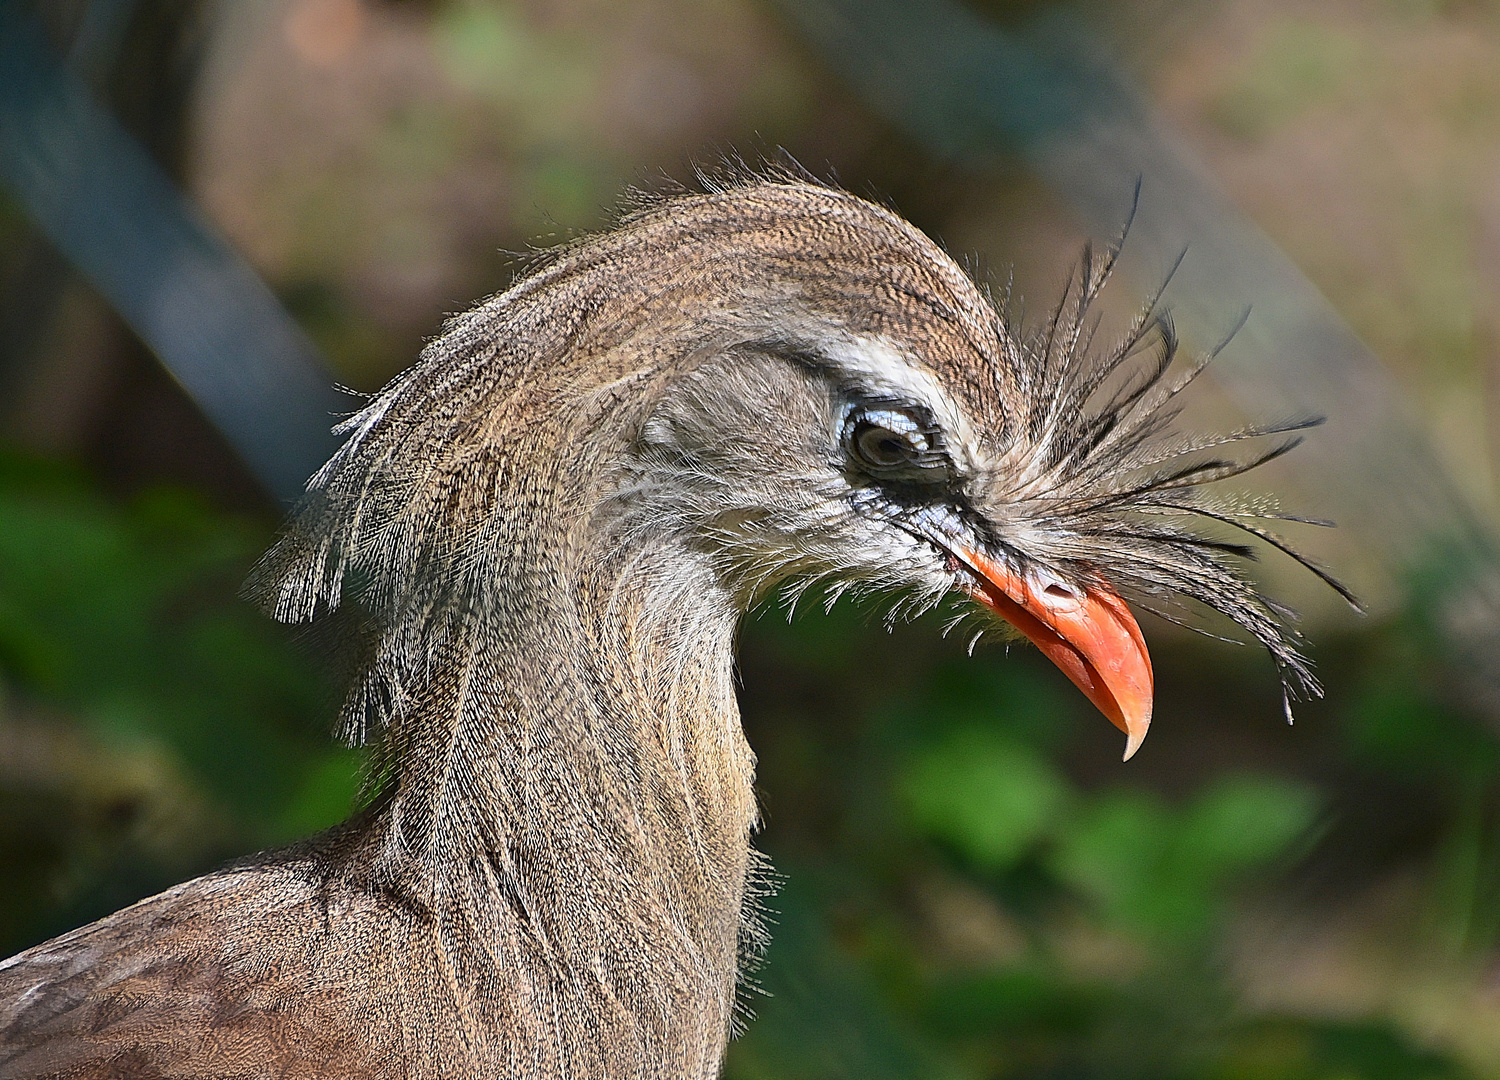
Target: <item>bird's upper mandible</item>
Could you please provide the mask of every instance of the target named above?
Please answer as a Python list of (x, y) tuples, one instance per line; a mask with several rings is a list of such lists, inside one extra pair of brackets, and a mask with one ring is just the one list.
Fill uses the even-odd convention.
[[(651, 203), (614, 231), (562, 249), (507, 291), (455, 320), (418, 361), (345, 425), (349, 442), (312, 483), (308, 505), (261, 572), (278, 615), (297, 620), (335, 603), (351, 571), (386, 629), (390, 651), (411, 647), (410, 622), (514, 608), (516, 581), (550, 581), (588, 605), (628, 587), (652, 595), (644, 610), (738, 614), (772, 589), (794, 597), (813, 587), (890, 591), (900, 612), (924, 610), (958, 593), (1029, 637), (1128, 736), (1127, 757), (1140, 745), (1152, 713), (1152, 669), (1141, 632), (1123, 597), (1170, 616), (1183, 604), (1225, 614), (1269, 650), (1291, 695), (1317, 690), (1285, 619), (1238, 569), (1244, 546), (1200, 533), (1193, 522), (1209, 519), (1287, 549), (1264, 525), (1265, 508), (1201, 498), (1198, 485), (1232, 476), (1290, 448), (1300, 423), (1247, 428), (1225, 437), (1162, 442), (1179, 393), (1207, 361), (1180, 363), (1169, 321), (1149, 306), (1113, 347), (1093, 349), (1087, 315), (1118, 253), (1089, 254), (1051, 320), (1023, 331), (935, 244), (893, 213), (851, 195), (804, 182), (758, 180)], [(418, 658), (391, 654), (386, 678), (397, 680)], [(1245, 458), (1228, 456), (1241, 441), (1269, 441)]]

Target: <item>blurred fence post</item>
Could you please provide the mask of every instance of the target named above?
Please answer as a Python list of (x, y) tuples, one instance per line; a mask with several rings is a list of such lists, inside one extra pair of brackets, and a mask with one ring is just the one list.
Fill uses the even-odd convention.
[(208, 223), (139, 145), (91, 100), (88, 89), (57, 60), (35, 20), (16, 0), (0, 0), (0, 176), (47, 237), (89, 280), (159, 358), (272, 493), (284, 502), (295, 501), (308, 477), (337, 447), (329, 427), (354, 403), (334, 390), (312, 345), (256, 273)]
[(1392, 582), (1409, 589), (1419, 580), (1442, 594), (1417, 598), (1457, 650), (1455, 666), (1493, 714), (1500, 718), (1500, 568), (1492, 526), (1480, 520), (1449, 478), (1393, 378), (1315, 287), (1274, 243), (1219, 193), (1209, 176), (1153, 116), (1148, 104), (1118, 71), (1101, 59), (1078, 19), (1056, 12), (1020, 31), (1006, 31), (953, 0), (778, 0), (779, 8), (868, 103), (938, 157), (980, 166), (1004, 152), (1020, 157), (1069, 204), (1087, 230), (1113, 237), (1125, 220), (1138, 179), (1143, 189), (1123, 261), (1153, 278), (1187, 250), (1186, 269), (1173, 280), (1168, 305), (1183, 332), (1201, 345), (1213, 344), (1250, 308), (1253, 315), (1211, 373), (1252, 419), (1318, 414), (1329, 418), (1298, 454), (1319, 500), (1318, 513), (1332, 513), (1379, 557)]

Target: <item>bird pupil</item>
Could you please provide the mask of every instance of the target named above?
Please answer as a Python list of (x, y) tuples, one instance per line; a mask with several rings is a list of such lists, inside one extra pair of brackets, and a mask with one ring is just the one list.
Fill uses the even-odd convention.
[(934, 448), (932, 436), (919, 418), (906, 410), (891, 408), (869, 408), (852, 411), (846, 420), (843, 441), (846, 451), (853, 460), (881, 478), (911, 482), (930, 482), (943, 478), (945, 457)]
[(861, 448), (872, 463), (880, 465), (897, 465), (908, 459), (914, 452), (914, 448), (909, 441), (895, 432), (870, 424), (860, 437), (859, 442)]

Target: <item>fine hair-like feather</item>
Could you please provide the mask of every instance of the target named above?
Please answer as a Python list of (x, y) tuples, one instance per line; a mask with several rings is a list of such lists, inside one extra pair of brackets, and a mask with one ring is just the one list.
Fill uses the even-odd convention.
[[(1266, 525), (1281, 515), (1269, 504), (1208, 498), (1201, 490), (1290, 450), (1301, 424), (1267, 425), (1199, 441), (1170, 435), (1183, 390), (1209, 358), (1181, 364), (1169, 323), (1152, 302), (1113, 348), (1095, 350), (1093, 308), (1119, 250), (1085, 259), (1052, 319), (1020, 332), (937, 246), (891, 211), (795, 176), (729, 176), (696, 193), (640, 202), (616, 229), (542, 257), (510, 289), (452, 320), (414, 363), (340, 427), (345, 439), (248, 585), (278, 619), (300, 623), (353, 607), (361, 645), (341, 723), (346, 740), (375, 744), (365, 805), (336, 830), (197, 879), (0, 964), (0, 1071), (9, 1076), (85, 1075), (438, 1077), (714, 1077), (732, 1026), (736, 985), (766, 936), (757, 911), (770, 879), (749, 841), (757, 822), (751, 754), (734, 703), (733, 640), (738, 617), (772, 589), (793, 598), (810, 585), (896, 591), (893, 616), (912, 613), (971, 583), (941, 540), (952, 527), (1012, 571), (1040, 568), (1075, 586), (1110, 582), (1175, 618), (1177, 602), (1218, 610), (1268, 648), (1291, 693), (1317, 691), (1286, 614), (1242, 573), (1249, 546), (1203, 533), (1204, 520), (1291, 551)], [(851, 458), (842, 433), (860, 409), (884, 410), (931, 435), (919, 484), (880, 482)]]

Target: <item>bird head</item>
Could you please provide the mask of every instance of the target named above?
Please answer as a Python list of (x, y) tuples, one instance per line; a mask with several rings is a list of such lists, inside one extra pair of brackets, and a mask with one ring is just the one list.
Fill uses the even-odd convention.
[(1205, 495), (1202, 489), (1290, 450), (1303, 423), (1250, 427), (1221, 437), (1189, 438), (1170, 432), (1181, 394), (1209, 358), (1181, 362), (1170, 321), (1150, 303), (1114, 345), (1096, 348), (1091, 311), (1119, 250), (1085, 257), (1061, 304), (1042, 325), (1023, 331), (939, 247), (893, 213), (844, 193), (804, 183), (759, 181), (663, 201), (638, 212), (615, 231), (571, 247), (505, 293), (455, 320), (418, 363), (347, 423), (348, 444), (311, 483), (309, 504), (262, 570), (279, 616), (296, 619), (334, 602), (346, 572), (357, 572), (388, 640), (385, 700), (401, 697), (403, 675), (425, 664), (418, 624), (460, 597), (467, 612), (517, 606), (516, 584), (575, 579), (605, 561), (617, 566), (613, 589), (655, 590), (654, 609), (670, 614), (712, 592), (737, 616), (775, 590), (792, 600), (821, 585), (831, 600), (849, 588), (894, 593), (893, 616), (929, 609), (951, 595), (1035, 643), (1127, 737), (1127, 759), (1140, 746), (1152, 716), (1153, 675), (1144, 637), (1125, 599), (1174, 619), (1204, 608), (1224, 615), (1270, 651), (1290, 697), (1318, 691), (1284, 609), (1262, 595), (1241, 568), (1251, 549), (1199, 528), (1207, 519), (1298, 555), (1267, 528), (1273, 506)]
[(741, 611), (773, 591), (794, 608), (799, 598), (818, 587), (829, 606), (848, 590), (891, 595), (890, 618), (927, 611), (956, 591), (1039, 647), (1129, 739), (1128, 757), (1139, 746), (1151, 718), (1153, 681), (1150, 658), (1136, 619), (1109, 580), (1110, 551), (1100, 549), (1098, 532), (1073, 515), (1053, 469), (1033, 468), (1049, 449), (1038, 445), (1018, 454), (1015, 418), (977, 413), (891, 336), (754, 343), (707, 362), (671, 387), (643, 425), (630, 459), (632, 474), (613, 499), (630, 508), (622, 515), (639, 533), (673, 534), (708, 557)]
[[(1353, 602), (1344, 588), (1265, 528), (1266, 519), (1285, 518), (1267, 503), (1203, 496), (1200, 486), (1238, 474), (1292, 449), (1307, 421), (1248, 428), (1218, 437), (1188, 438), (1170, 433), (1181, 393), (1212, 357), (1181, 363), (1170, 320), (1151, 302), (1113, 346), (1095, 351), (1090, 310), (1114, 267), (1118, 244), (1098, 260), (1087, 250), (1061, 304), (1041, 327), (1021, 331), (933, 244), (895, 216), (841, 194), (798, 188), (813, 213), (858, 207), (855, 233), (807, 254), (821, 266), (760, 310), (772, 316), (675, 378), (639, 424), (628, 455), (630, 479), (615, 490), (641, 534), (675, 533), (712, 559), (741, 611), (775, 590), (790, 604), (819, 586), (829, 606), (848, 589), (892, 594), (891, 618), (928, 610), (954, 594), (1038, 647), (1127, 738), (1126, 760), (1141, 746), (1153, 712), (1153, 672), (1143, 633), (1122, 594), (1171, 619), (1217, 610), (1265, 645), (1278, 665), (1287, 697), (1318, 691), (1283, 608), (1260, 593), (1238, 566), (1255, 552), (1241, 544), (1203, 535), (1191, 519), (1215, 521), (1286, 550)], [(1265, 445), (1242, 458), (1225, 452), (1255, 439)]]

